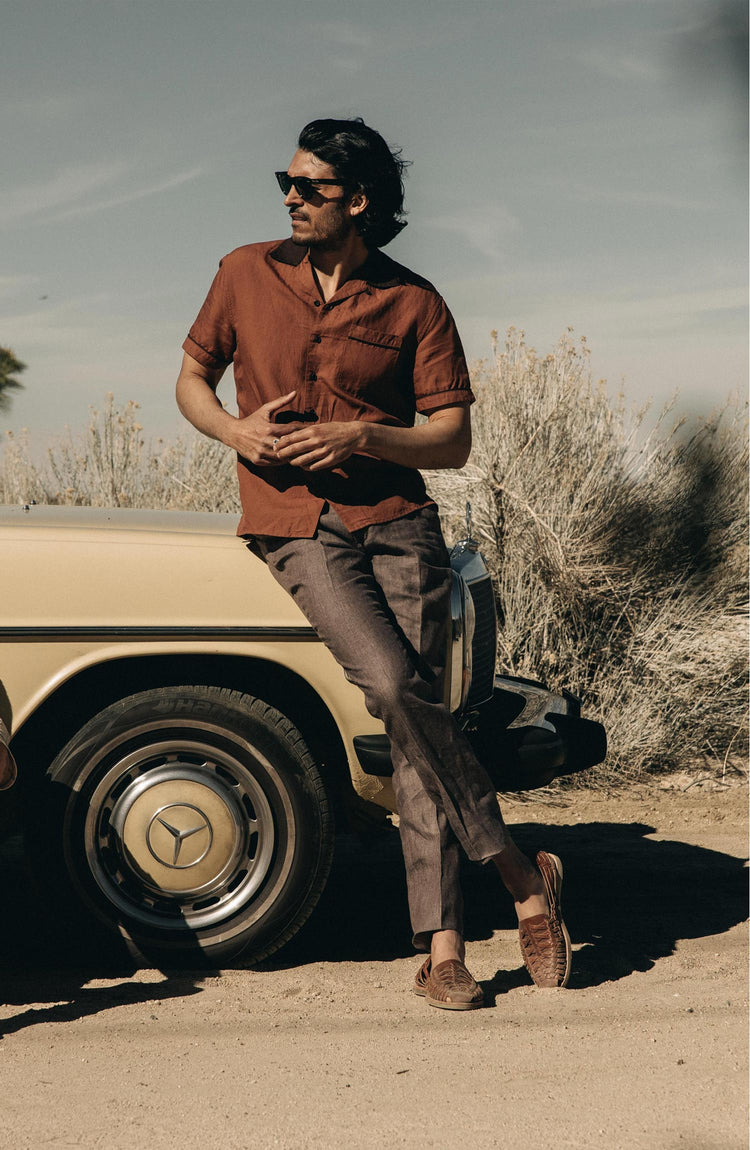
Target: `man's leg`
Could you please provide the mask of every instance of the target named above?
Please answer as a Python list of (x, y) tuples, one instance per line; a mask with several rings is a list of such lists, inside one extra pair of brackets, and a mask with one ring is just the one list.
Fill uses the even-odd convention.
[[(383, 525), (374, 525), (363, 532), (363, 542), (377, 581), (403, 635), (420, 659), (422, 674), (436, 685), (436, 698), (440, 698), (448, 650), (448, 630), (451, 579), (449, 559), (436, 508), (431, 508)], [(513, 899), (519, 920), (550, 913), (546, 891), (540, 872), (518, 848), (504, 828), (504, 847), (491, 857)], [(413, 870), (428, 870), (423, 857), (427, 840), (423, 827), (435, 818), (440, 826), (440, 810), (435, 814), (421, 803), (430, 798), (416, 780), (399, 748), (394, 748), (394, 783), (400, 811), (407, 811), (409, 820), (418, 819), (420, 824), (412, 828), (407, 822), (403, 848), (409, 870), (410, 854), (414, 854)], [(499, 813), (494, 788), (448, 712), (441, 708), (441, 733), (434, 739), (446, 759), (454, 753), (459, 740), (462, 744), (462, 768), (469, 773), (481, 771), (482, 784), (491, 796), (493, 806)], [(460, 914), (445, 915), (444, 926), (433, 931), (431, 942), (433, 963), (465, 957)], [(450, 828), (440, 827), (439, 841), (445, 869), (452, 848)], [(458, 894), (458, 855), (455, 851), (455, 886)], [(432, 866), (431, 875), (440, 874), (438, 866)]]
[(269, 568), (294, 599), (351, 680), (363, 691), (369, 712), (383, 721), (391, 741), (396, 769), (403, 763), (416, 772), (435, 806), (442, 810), (468, 857), (480, 862), (504, 850), (507, 840), (494, 789), (436, 690), (436, 677), (401, 630), (376, 578), (359, 532), (351, 536), (332, 510), (322, 515), (315, 539), (258, 540)]
[[(322, 519), (315, 539), (257, 541), (277, 580), (289, 591), (351, 679), (363, 690), (369, 711), (382, 719), (391, 739), (407, 870), (416, 943), (423, 946), (430, 936), (434, 961), (464, 954), (459, 922), (461, 911), (456, 838), (471, 858), (495, 861), (521, 915), (545, 915), (549, 908), (539, 872), (517, 849), (505, 830), (492, 785), (437, 694), (446, 652), (445, 621), (448, 615), (444, 545), (439, 537), (444, 557), (421, 565), (409, 558), (410, 575), (403, 564), (414, 548), (407, 542), (414, 528), (402, 520), (396, 532), (386, 530), (392, 541), (383, 546), (384, 525), (351, 535), (330, 510)], [(435, 597), (442, 602), (433, 634), (418, 636), (414, 604)], [(420, 593), (403, 590), (417, 571)], [(388, 584), (388, 601), (372, 570), (377, 566), (379, 579)], [(439, 657), (435, 655), (438, 630), (441, 634)], [(436, 547), (434, 539), (428, 542), (427, 551)]]
[[(436, 703), (444, 703), (446, 665), (449, 652), (452, 574), (437, 511), (432, 507), (383, 525), (375, 525), (362, 532), (362, 542), (372, 566), (373, 573), (404, 643), (424, 679), (432, 686), (432, 697)], [(416, 948), (430, 951), (433, 967), (446, 960), (464, 959), (463, 930), (463, 903), (459, 881), (460, 859), (458, 841), (442, 808), (436, 804), (400, 746), (392, 743), (393, 781), (398, 807)], [(451, 716), (449, 730), (437, 738), (445, 739), (441, 757), (450, 757), (459, 734)], [(500, 816), (493, 788), (487, 779), (487, 790), (492, 792), (492, 810)], [(443, 706), (440, 721), (447, 717)]]

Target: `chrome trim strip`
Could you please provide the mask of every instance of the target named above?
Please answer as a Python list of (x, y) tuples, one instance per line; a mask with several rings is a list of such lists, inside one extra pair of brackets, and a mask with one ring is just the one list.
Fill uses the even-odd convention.
[(318, 636), (311, 626), (175, 626), (117, 625), (83, 626), (40, 625), (36, 626), (0, 626), (0, 639), (85, 639), (100, 638), (155, 639), (159, 638), (178, 639), (275, 639), (297, 641), (318, 641)]

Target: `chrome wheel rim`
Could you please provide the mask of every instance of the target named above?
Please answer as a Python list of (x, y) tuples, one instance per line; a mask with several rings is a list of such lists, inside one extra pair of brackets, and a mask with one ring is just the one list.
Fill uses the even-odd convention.
[[(144, 928), (182, 932), (223, 927), (234, 914), (259, 895), (274, 869), (281, 845), (278, 823), (269, 796), (257, 776), (274, 779), (274, 767), (254, 748), (243, 742), (242, 747), (222, 749), (198, 739), (157, 737), (136, 749), (107, 755), (107, 766), (88, 800), (83, 830), (86, 865), (102, 895), (132, 922)], [(275, 795), (285, 808), (289, 805), (282, 787)], [(288, 826), (292, 826), (291, 810), (283, 810)]]

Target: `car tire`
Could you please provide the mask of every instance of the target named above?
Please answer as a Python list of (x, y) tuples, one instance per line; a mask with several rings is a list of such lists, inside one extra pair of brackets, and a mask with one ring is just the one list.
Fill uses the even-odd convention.
[(88, 721), (55, 758), (32, 807), (36, 828), (45, 823), (47, 851), (33, 851), (43, 862), (48, 887), (60, 876), (68, 890), (111, 931), (119, 933), (136, 959), (148, 964), (186, 968), (218, 965), (243, 954), (243, 964), (266, 958), (293, 937), (311, 913), (325, 885), (333, 853), (333, 818), (323, 781), (299, 731), (277, 710), (260, 700), (225, 688), (186, 686), (148, 690), (114, 703)]

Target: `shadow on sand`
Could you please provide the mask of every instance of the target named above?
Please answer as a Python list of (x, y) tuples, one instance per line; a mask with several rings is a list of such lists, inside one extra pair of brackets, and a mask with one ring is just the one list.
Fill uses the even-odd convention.
[[(591, 822), (557, 826), (528, 822), (512, 828), (519, 846), (532, 855), (539, 844), (561, 856), (565, 865), (564, 913), (576, 951), (570, 987), (591, 987), (649, 969), (660, 959), (673, 953), (678, 940), (721, 934), (746, 918), (746, 877), (743, 859), (677, 841), (649, 840), (654, 828), (644, 823)], [(133, 962), (116, 940), (108, 940), (94, 928), (83, 932), (72, 927), (64, 936), (43, 918), (27, 884), (18, 839), (10, 838), (0, 849), (0, 918), (4, 925), (0, 946), (4, 1002), (29, 1008), (0, 1024), (0, 1036), (43, 1021), (70, 1021), (117, 1006), (199, 993), (206, 973), (168, 975), (159, 983), (132, 982)], [(399, 834), (391, 828), (375, 836), (340, 835), (330, 881), (315, 913), (295, 939), (261, 967), (268, 971), (316, 962), (386, 961), (413, 955)], [(493, 868), (467, 864), (463, 875), (467, 940), (489, 939), (495, 929), (515, 929), (514, 909)], [(488, 1000), (530, 981), (520, 962), (517, 968), (499, 972), (485, 987)], [(107, 989), (85, 987), (94, 978), (121, 979)], [(248, 964), (239, 958), (238, 969)]]
[[(0, 1021), (0, 1039), (34, 1025), (47, 1022), (69, 1022), (95, 1015), (118, 1006), (151, 1003), (201, 993), (200, 983), (207, 973), (166, 972), (161, 982), (132, 981), (136, 966), (120, 940), (102, 932), (96, 924), (73, 913), (70, 918), (59, 916), (53, 923), (42, 909), (27, 875), (21, 835), (13, 835), (0, 842), (0, 919), (3, 925), (0, 940), (0, 1003), (19, 1007), (18, 1012)], [(111, 984), (105, 987), (88, 987), (89, 980), (106, 980)]]
[[(520, 847), (532, 856), (539, 845), (559, 855), (565, 864), (564, 915), (576, 951), (571, 987), (590, 987), (650, 969), (657, 960), (672, 954), (678, 940), (721, 934), (747, 918), (747, 877), (744, 859), (677, 841), (659, 841), (648, 838), (656, 829), (644, 823), (591, 822), (557, 826), (530, 822), (514, 825), (513, 834)], [(401, 852), (395, 831), (363, 845), (353, 836), (342, 836), (330, 882), (316, 913), (298, 937), (264, 968), (287, 966), (305, 962), (385, 960), (412, 955)], [(514, 908), (493, 867), (466, 864), (463, 874), (466, 937), (469, 941), (490, 938), (495, 929), (516, 929)], [(499, 993), (530, 982), (521, 962), (516, 969), (499, 973), (487, 989)]]

